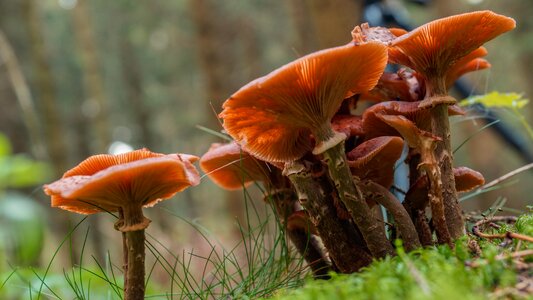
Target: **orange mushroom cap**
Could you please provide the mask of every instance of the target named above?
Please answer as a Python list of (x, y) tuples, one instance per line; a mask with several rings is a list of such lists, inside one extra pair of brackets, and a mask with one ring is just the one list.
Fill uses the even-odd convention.
[(358, 136), (363, 136), (364, 134), (362, 124), (362, 120), (361, 116), (350, 115), (346, 115), (335, 115), (332, 119), (331, 124), (333, 129), (337, 132), (344, 133), (347, 137)]
[[(459, 167), (453, 169), (453, 173), (455, 180), (455, 185), (457, 192), (462, 193), (470, 191), (484, 184), (485, 180), (482, 174), (467, 167)], [(428, 180), (426, 174), (417, 179), (413, 185), (409, 189), (405, 197), (409, 199), (413, 208), (418, 209), (423, 209), (429, 200), (428, 199)]]
[(408, 101), (410, 102), (419, 100), (423, 98), (420, 91), (420, 86), (417, 77), (412, 73), (404, 69), (403, 69), (396, 73), (385, 72), (380, 78), (376, 86), (371, 90), (360, 95), (359, 100), (366, 100), (378, 102), (395, 100), (396, 101)]
[(214, 182), (221, 187), (228, 190), (236, 190), (241, 189), (255, 181), (262, 181), (267, 180), (269, 171), (267, 164), (253, 157), (248, 153), (242, 150), (240, 146), (234, 142), (223, 144), (216, 143), (211, 145), (210, 149), (200, 158), (200, 167), (207, 175)]
[[(379, 136), (395, 136), (399, 133), (383, 120), (382, 116), (391, 115), (401, 115), (417, 124), (418, 127), (425, 127), (430, 120), (430, 114), (429, 110), (418, 107), (421, 101), (410, 102), (398, 101), (389, 101), (378, 103), (365, 110), (362, 117), (363, 125), (363, 130), (365, 133), (365, 138), (370, 139)], [(448, 106), (448, 112), (450, 116), (459, 115), (463, 115), (464, 111), (457, 105)]]
[(288, 162), (300, 158), (314, 147), (310, 136), (313, 135), (318, 144), (323, 139), (331, 138), (328, 134), (332, 133), (330, 122), (345, 98), (369, 90), (374, 87), (386, 65), (387, 59), (386, 46), (379, 43), (369, 43), (355, 46), (351, 44), (324, 50), (307, 55), (247, 84), (225, 101), (220, 117), (224, 119), (224, 128), (246, 151), (262, 160), (270, 162)]
[(347, 154), (348, 163), (353, 175), (358, 177), (362, 180), (370, 180), (377, 183), (386, 188), (390, 188), (393, 182), (394, 168), (396, 161), (400, 158), (403, 147), (403, 139), (399, 137), (386, 136), (382, 136), (364, 142), (348, 153)]
[(197, 157), (189, 155), (172, 154), (166, 155), (151, 152), (146, 149), (142, 149), (119, 155), (96, 155), (88, 158), (75, 167), (64, 174), (63, 178), (52, 183), (44, 186), (45, 193), (51, 196), (51, 206), (83, 214), (90, 214), (102, 211), (108, 211), (112, 212), (132, 206), (150, 207), (160, 201), (168, 198), (190, 186), (197, 185), (200, 180), (199, 174), (191, 162), (196, 161)]
[(497, 14), (491, 11), (477, 11), (448, 17), (429, 22), (406, 34), (402, 35), (393, 41), (389, 50), (389, 61), (407, 66), (421, 73), (426, 79), (435, 77), (445, 79), (446, 75), (456, 62), (476, 49), (497, 36), (514, 28), (515, 24), (514, 19)]
[(485, 182), (484, 176), (480, 173), (467, 167), (458, 167), (453, 169), (455, 180), (456, 190), (459, 192), (467, 192), (472, 190), (478, 187), (483, 185)]

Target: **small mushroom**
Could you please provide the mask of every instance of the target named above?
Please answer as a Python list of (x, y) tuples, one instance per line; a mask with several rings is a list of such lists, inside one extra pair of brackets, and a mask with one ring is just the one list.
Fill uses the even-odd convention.
[(82, 214), (91, 214), (103, 211), (112, 212), (119, 212), (120, 218), (115, 227), (122, 232), (125, 243), (125, 282), (124, 291), (125, 299), (143, 299), (145, 287), (144, 278), (145, 271), (144, 266), (144, 230), (151, 222), (143, 216), (142, 208), (154, 206), (158, 202), (169, 198), (190, 186), (197, 185), (200, 180), (199, 174), (192, 163), (199, 158), (190, 155), (172, 154), (167, 155), (151, 152), (146, 149), (142, 149), (119, 155), (98, 155), (92, 156), (64, 174), (63, 178), (50, 184), (44, 186), (45, 193), (51, 197), (51, 206)]
[(210, 148), (200, 159), (200, 166), (210, 179), (223, 188), (229, 190), (237, 190), (247, 186), (255, 181), (264, 181), (268, 180), (270, 171), (266, 163), (253, 157), (248, 153), (242, 150), (240, 146), (235, 142), (225, 144), (213, 143)]
[[(468, 192), (484, 184), (485, 182), (483, 175), (476, 171), (466, 167), (458, 167), (453, 170), (455, 181), (455, 185), (457, 192), (461, 193)], [(428, 183), (427, 176), (422, 176), (415, 181), (406, 194), (406, 201), (410, 201), (410, 206), (414, 209), (423, 209), (426, 207), (428, 199), (427, 197), (428, 193)]]
[(354, 137), (363, 136), (364, 134), (362, 123), (362, 117), (353, 115), (346, 115), (342, 114), (342, 115), (337, 114), (332, 118), (331, 125), (334, 131), (339, 132), (344, 134), (348, 137)]
[(397, 100), (395, 101), (407, 101), (411, 102), (419, 100), (420, 94), (418, 80), (414, 74), (403, 69), (396, 73), (385, 72), (380, 78), (376, 86), (371, 90), (361, 95), (359, 100), (365, 100), (377, 102)]
[[(390, 115), (401, 115), (414, 122), (419, 127), (424, 128), (425, 126), (429, 126), (430, 118), (430, 110), (419, 108), (420, 101), (413, 102), (393, 101), (384, 102), (378, 103), (365, 110), (362, 117), (363, 129), (365, 133), (365, 138), (369, 139), (380, 136), (389, 136), (398, 135), (397, 131), (388, 124), (382, 120), (381, 116)], [(464, 111), (457, 105), (448, 106), (448, 112), (450, 116), (459, 115), (463, 115)]]
[(394, 168), (396, 161), (400, 158), (403, 147), (403, 139), (399, 137), (385, 136), (371, 139), (362, 143), (347, 154), (348, 163), (353, 175), (358, 177), (362, 180), (367, 181), (372, 181), (386, 188), (390, 188), (393, 182)]

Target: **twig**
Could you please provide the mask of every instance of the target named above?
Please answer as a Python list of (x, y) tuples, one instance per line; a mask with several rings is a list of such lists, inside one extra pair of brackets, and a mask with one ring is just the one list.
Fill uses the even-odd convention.
[(481, 220), (476, 222), (474, 226), (480, 226), (488, 223), (499, 222), (512, 223), (516, 222), (517, 218), (518, 217), (512, 216), (494, 216), (490, 218), (485, 218)]
[(480, 191), (494, 186), (512, 177), (530, 169), (533, 168), (533, 163), (530, 163), (512, 171), (484, 185), (477, 189), (477, 191)]
[(524, 250), (511, 253), (510, 255), (506, 255), (503, 253), (500, 254), (496, 256), (497, 261), (498, 260), (501, 260), (509, 258), (513, 258), (514, 259), (529, 256), (533, 256), (533, 249), (527, 249), (529, 250)]
[(533, 237), (526, 235), (521, 234), (507, 231), (507, 232), (500, 234), (486, 234), (480, 231), (479, 226), (474, 226), (472, 229), (473, 234), (479, 237), (489, 239), (502, 239), (506, 238), (511, 239), (516, 239), (523, 240), (529, 242), (533, 242)]

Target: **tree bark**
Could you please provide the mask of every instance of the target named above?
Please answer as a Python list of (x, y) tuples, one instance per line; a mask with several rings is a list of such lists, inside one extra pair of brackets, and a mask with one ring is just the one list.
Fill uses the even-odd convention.
[(46, 147), (41, 133), (39, 127), (39, 119), (33, 101), (30, 89), (21, 69), (17, 58), (7, 38), (0, 29), (0, 61), (4, 62), (12, 86), (18, 101), (26, 127), (28, 131), (31, 142), (31, 149), (33, 154), (37, 159), (41, 160), (45, 159)]
[(96, 137), (96, 143), (95, 152), (102, 153), (107, 152), (107, 147), (111, 144), (111, 139), (109, 119), (109, 107), (101, 72), (101, 64), (98, 55), (98, 51), (93, 33), (93, 28), (86, 5), (88, 1), (78, 1), (73, 11), (72, 20), (79, 53), (81, 57), (84, 90), (86, 97), (85, 101), (93, 101), (97, 108), (94, 115), (90, 116), (94, 122)]

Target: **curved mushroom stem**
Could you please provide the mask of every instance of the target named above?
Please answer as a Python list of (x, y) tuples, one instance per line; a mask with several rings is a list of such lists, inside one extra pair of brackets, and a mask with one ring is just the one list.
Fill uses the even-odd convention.
[(406, 250), (410, 251), (420, 247), (420, 243), (417, 232), (413, 223), (407, 212), (400, 202), (395, 196), (382, 186), (371, 181), (365, 181), (360, 183), (361, 188), (365, 194), (371, 194), (369, 198), (384, 206), (393, 216), (396, 224), (401, 235)]
[(328, 171), (331, 178), (334, 183), (340, 198), (350, 213), (356, 225), (361, 232), (366, 243), (373, 256), (377, 258), (381, 258), (387, 255), (394, 255), (394, 250), (387, 238), (384, 231), (377, 229), (381, 226), (376, 219), (371, 217), (373, 214), (363, 197), (361, 192), (356, 186), (358, 179), (353, 179), (346, 160), (346, 156), (344, 150), (344, 140), (328, 149), (323, 153), (325, 161), (328, 167)]
[(297, 161), (290, 163), (286, 163), (284, 173), (290, 179), (297, 191), (300, 203), (306, 209), (324, 244), (334, 265), (343, 273), (352, 273), (371, 263), (373, 257), (353, 240), (348, 235), (336, 215), (336, 210), (332, 202), (325, 198), (324, 191), (311, 176), (311, 172), (309, 168), (305, 166), (304, 162)]

